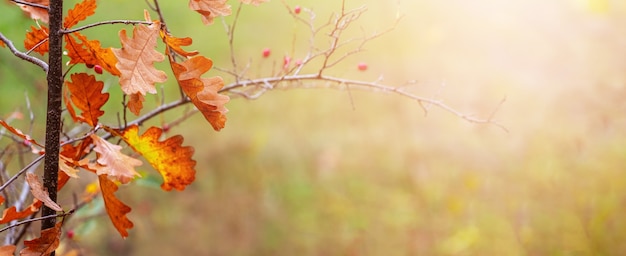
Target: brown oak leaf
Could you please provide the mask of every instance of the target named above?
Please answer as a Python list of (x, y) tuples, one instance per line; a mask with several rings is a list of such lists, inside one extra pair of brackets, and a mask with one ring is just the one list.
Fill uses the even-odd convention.
[(24, 241), (25, 248), (20, 251), (20, 256), (34, 256), (49, 255), (57, 249), (60, 243), (60, 239), (62, 231), (61, 229), (63, 222), (58, 222), (54, 227), (46, 229), (41, 231), (41, 237), (30, 240)]
[(122, 49), (113, 49), (113, 53), (117, 58), (118, 62), (115, 67), (121, 72), (120, 79), (120, 85), (125, 94), (129, 95), (137, 93), (144, 95), (148, 93), (156, 94), (155, 82), (161, 83), (167, 80), (165, 72), (158, 70), (154, 67), (154, 62), (158, 62), (163, 61), (165, 57), (155, 49), (160, 31), (160, 22), (154, 21), (152, 25), (148, 26), (144, 25), (136, 25), (133, 30), (133, 38), (128, 38), (126, 34), (126, 30), (122, 29), (119, 34), (122, 45)]
[[(27, 5), (19, 3), (16, 3), (22, 10), (30, 14), (31, 19), (38, 19), (42, 21), (43, 22), (48, 23), (49, 19), (48, 11), (45, 9), (37, 7)], [(49, 0), (26, 0), (25, 2), (37, 4), (44, 6), (49, 6)]]
[(202, 20), (205, 25), (209, 25), (213, 23), (215, 18), (219, 16), (227, 16), (232, 13), (231, 6), (226, 4), (227, 0), (190, 0), (189, 4), (189, 8), (197, 12), (202, 15)]
[(44, 203), (44, 205), (53, 210), (58, 211), (63, 211), (63, 209), (55, 202), (50, 198), (48, 193), (43, 186), (39, 180), (38, 175), (31, 173), (26, 173), (26, 180), (28, 184), (31, 189), (31, 194), (36, 198)]
[(218, 94), (219, 90), (225, 85), (221, 77), (202, 78), (200, 76), (212, 68), (212, 61), (206, 57), (200, 56), (195, 56), (181, 63), (177, 63), (170, 59), (173, 72), (181, 88), (217, 132), (225, 126), (226, 119), (225, 115), (228, 111), (224, 105), (229, 101), (229, 96)]

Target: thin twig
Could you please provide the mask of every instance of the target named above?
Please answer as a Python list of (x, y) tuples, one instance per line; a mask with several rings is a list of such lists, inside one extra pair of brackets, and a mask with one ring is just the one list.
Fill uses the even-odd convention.
[(49, 7), (47, 6), (35, 3), (27, 2), (19, 0), (9, 0), (17, 4), (20, 4), (34, 7), (43, 9), (49, 11)]
[(62, 217), (73, 214), (74, 212), (74, 210), (70, 210), (70, 211), (64, 213), (54, 214), (56, 215), (51, 215), (40, 217), (29, 219), (19, 222), (16, 223), (12, 225), (7, 226), (1, 229), (0, 228), (0, 233), (6, 230), (22, 225), (28, 223), (42, 220), (47, 219), (53, 218)]
[(0, 192), (2, 191), (9, 185), (14, 181), (21, 175), (24, 173), (34, 165), (38, 163), (40, 161), (44, 159), (45, 154), (42, 154), (26, 166), (13, 176), (6, 182), (1, 186), (0, 187)]
[(62, 35), (63, 34), (68, 34), (76, 32), (90, 28), (102, 25), (118, 24), (122, 24), (129, 25), (129, 24), (136, 25), (140, 24), (149, 25), (153, 24), (152, 22), (146, 21), (122, 20), (110, 20), (108, 21), (102, 21), (90, 24), (76, 28), (67, 30), (61, 30)]
[(31, 56), (19, 51), (14, 45), (12, 41), (7, 38), (0, 32), (0, 40), (5, 43), (5, 44), (13, 54), (21, 59), (25, 60), (39, 66), (46, 72), (48, 71), (48, 64), (44, 61), (38, 58)]

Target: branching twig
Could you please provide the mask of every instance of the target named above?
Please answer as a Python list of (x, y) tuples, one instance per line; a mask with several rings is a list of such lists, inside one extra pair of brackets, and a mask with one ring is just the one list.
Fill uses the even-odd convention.
[(62, 35), (63, 34), (69, 34), (75, 32), (102, 25), (119, 24), (123, 24), (128, 25), (130, 24), (135, 25), (139, 24), (150, 25), (154, 23), (147, 21), (120, 20), (110, 20), (108, 21), (103, 21), (90, 24), (76, 28), (67, 30), (61, 30)]
[(48, 219), (53, 218), (62, 217), (70, 215), (74, 213), (74, 211), (73, 209), (67, 212), (51, 215), (41, 217), (33, 218), (18, 222), (12, 225), (7, 226), (1, 229), (0, 228), (0, 233), (6, 230), (25, 224), (32, 222)]
[(31, 56), (19, 51), (13, 44), (12, 41), (7, 38), (0, 32), (0, 40), (5, 43), (5, 44), (10, 50), (13, 54), (21, 59), (25, 60), (39, 66), (46, 72), (48, 71), (48, 64), (44, 61), (38, 58)]

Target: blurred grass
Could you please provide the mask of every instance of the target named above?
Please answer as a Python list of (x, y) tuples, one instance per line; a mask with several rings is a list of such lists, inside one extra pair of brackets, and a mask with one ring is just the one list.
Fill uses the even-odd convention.
[[(302, 89), (270, 92), (254, 102), (235, 98), (230, 104), (226, 129), (215, 134), (201, 116), (195, 116), (168, 134), (184, 134), (185, 144), (196, 147), (197, 181), (184, 192), (164, 193), (148, 179), (145, 186), (125, 186), (117, 194), (134, 209), (129, 216), (137, 224), (126, 241), (120, 239), (105, 216), (65, 245), (82, 247), (89, 254), (144, 255), (198, 254), (205, 255), (625, 255), (626, 223), (621, 216), (626, 207), (626, 180), (624, 174), (626, 150), (625, 86), (624, 5), (615, 1), (512, 1), (497, 3), (486, 1), (401, 1), (399, 5), (382, 1), (348, 1), (350, 8), (367, 4), (368, 10), (351, 33), (380, 31), (392, 23), (398, 11), (405, 16), (394, 31), (369, 45), (363, 54), (348, 59), (331, 74), (370, 81), (384, 74), (386, 84), (400, 84), (415, 78), (419, 83), (406, 89), (421, 95), (439, 97), (465, 113), (488, 116), (504, 96), (507, 100), (495, 116), (511, 131), (507, 133), (492, 125), (473, 125), (438, 109), (431, 109), (426, 117), (417, 103), (397, 96), (356, 90)], [(285, 54), (301, 56), (306, 49), (306, 28), (294, 25), (279, 0), (256, 7), (244, 7), (238, 29), (236, 51), (242, 62), (252, 61), (253, 72), (266, 75), (274, 61), (280, 64)], [(229, 52), (221, 24), (203, 27), (199, 18), (177, 2), (162, 2), (170, 28), (176, 36), (193, 36), (196, 47), (221, 67), (230, 67)], [(6, 95), (22, 95), (26, 89), (32, 98), (42, 99), (33, 85), (41, 82), (21, 73), (29, 64), (15, 68), (6, 51), (0, 51), (2, 116), (23, 105), (21, 98)], [(141, 18), (142, 6), (119, 0), (100, 2), (99, 14), (90, 20)], [(320, 23), (340, 4), (312, 1), (288, 1), (317, 11)], [(117, 32), (122, 25), (90, 31), (92, 38), (102, 38), (103, 44), (118, 47), (115, 36), (104, 38), (98, 35)], [(118, 111), (121, 100), (114, 78), (104, 76), (113, 94), (108, 111)], [(4, 14), (0, 26), (3, 32), (18, 18)], [(170, 100), (178, 95), (174, 84), (164, 86)], [(261, 60), (261, 50), (271, 46), (272, 60)], [(368, 62), (368, 72), (356, 72), (356, 62)], [(79, 228), (88, 224), (74, 221), (68, 228)], [(181, 110), (163, 116), (165, 120), (178, 116)], [(42, 118), (42, 100), (34, 105)], [(148, 98), (149, 104), (158, 104), (159, 99)], [(115, 124), (115, 114), (104, 120)], [(297, 47), (291, 48), (295, 32)], [(161, 125), (159, 118), (150, 124)]]

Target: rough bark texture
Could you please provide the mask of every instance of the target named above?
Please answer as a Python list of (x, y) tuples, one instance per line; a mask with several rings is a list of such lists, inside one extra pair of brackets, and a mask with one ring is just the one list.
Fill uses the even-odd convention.
[[(58, 173), (59, 151), (59, 145), (61, 122), (62, 88), (63, 83), (62, 44), (62, 36), (61, 32), (62, 27), (63, 7), (63, 0), (51, 0), (49, 14), (49, 68), (47, 76), (48, 89), (48, 93), (45, 147), (46, 154), (44, 161), (44, 185), (48, 192), (51, 199), (56, 202), (57, 198), (57, 185)], [(42, 221), (42, 230), (54, 227), (56, 223), (56, 218), (50, 218)], [(56, 215), (55, 211), (44, 206), (42, 216)]]

